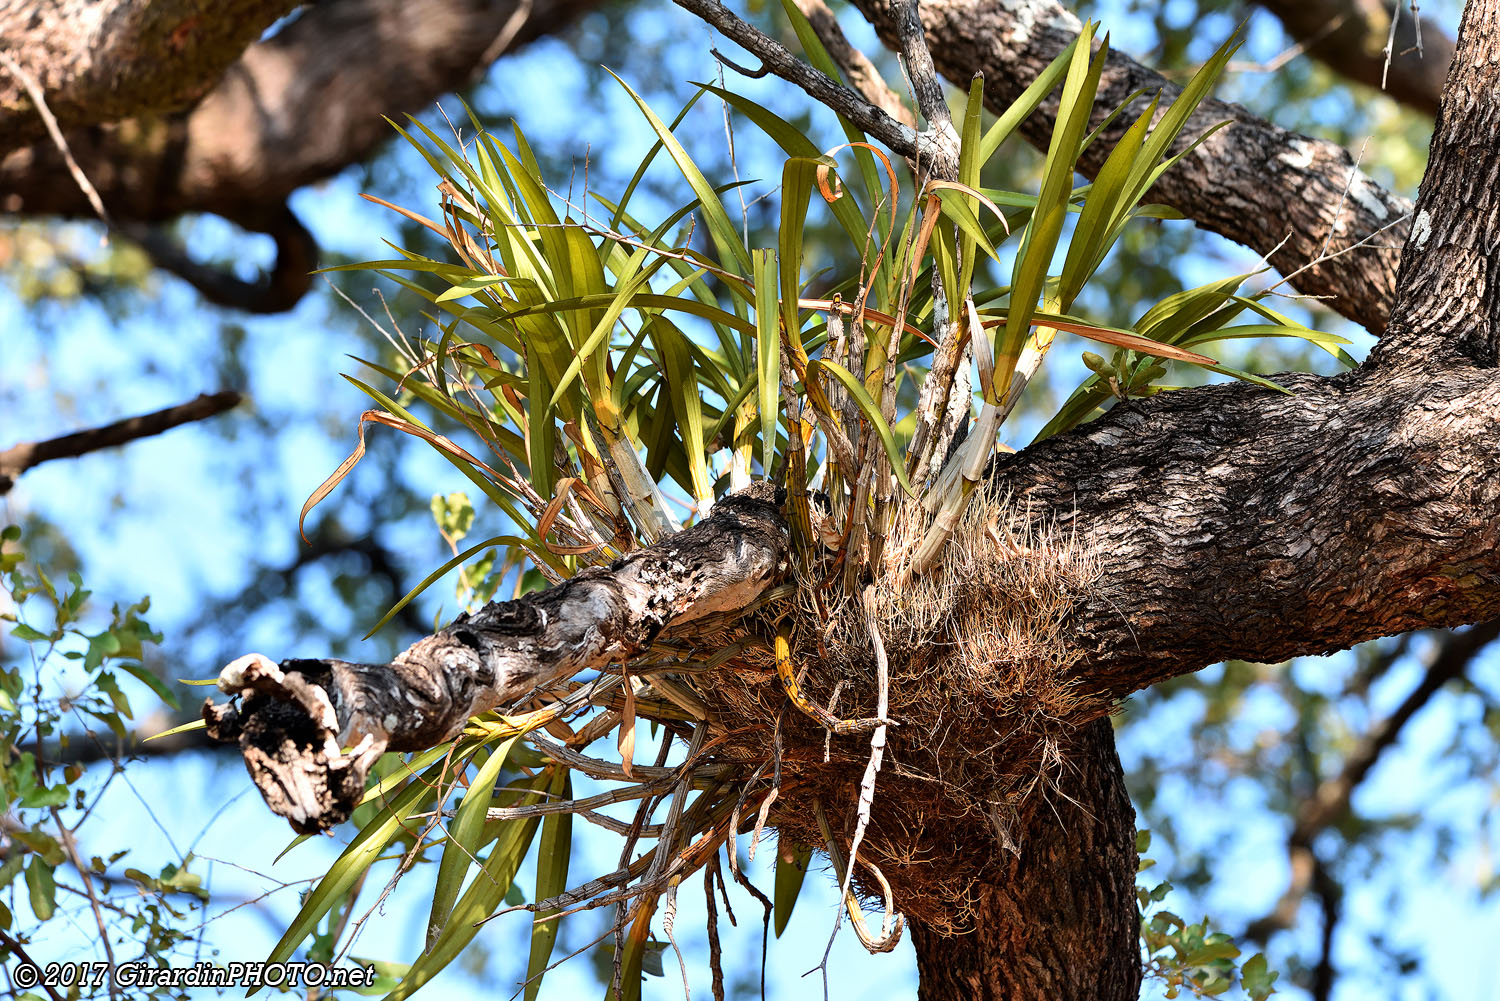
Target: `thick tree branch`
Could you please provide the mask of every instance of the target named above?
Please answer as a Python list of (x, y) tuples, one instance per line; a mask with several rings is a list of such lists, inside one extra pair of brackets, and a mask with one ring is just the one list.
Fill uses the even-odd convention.
[(1167, 394), (1116, 410), (1079, 430), (1002, 458), (998, 476), (1021, 505), (1050, 513), (1060, 528), (1085, 537), (1103, 560), (1101, 581), (1076, 618), (1077, 643), (1091, 653), (1080, 673), (1090, 688), (1119, 695), (1227, 658), (1272, 662), (1303, 654), (1332, 652), (1377, 637), (1425, 627), (1463, 624), (1500, 616), (1500, 486), (1492, 472), (1500, 468), (1500, 379), (1495, 371), (1462, 366), (1424, 371), (1395, 365), (1384, 369), (1370, 366), (1341, 377), (1279, 376), (1295, 395), (1281, 396), (1240, 384)]
[[(1388, 93), (1391, 97), (1429, 115), (1437, 114), (1443, 86), (1453, 56), (1454, 42), (1438, 22), (1422, 16), (1419, 47), (1416, 20), (1397, 3), (1387, 3), (1382, 0), (1260, 0), (1258, 4), (1276, 16), (1291, 37), (1305, 44), (1307, 53), (1347, 78)], [(1399, 18), (1391, 37), (1393, 10)]]
[[(136, 115), (173, 111), (203, 95), (259, 35), (279, 17), (297, 6), (296, 0), (232, 0), (207, 7), (192, 0), (33, 0), (0, 4), (0, 46), (39, 84), (52, 111), (66, 128), (97, 125)], [(41, 133), (41, 123), (25, 89), (11, 74), (0, 73), (0, 151), (6, 151)]]
[[(1333, 257), (1298, 274), (1292, 285), (1305, 294), (1330, 297), (1330, 307), (1377, 333), (1383, 332), (1394, 295), (1396, 253), (1378, 247), (1405, 241), (1406, 223), (1397, 224), (1374, 246), (1338, 253), (1403, 217), (1411, 205), (1367, 179), (1342, 147), (1281, 129), (1233, 104), (1206, 100), (1191, 118), (1176, 148), (1181, 148), (1220, 121), (1230, 123), (1160, 179), (1149, 197), (1179, 210), (1202, 227), (1269, 256), (1270, 263), (1286, 275), (1323, 256), (1325, 248)], [(966, 86), (977, 71), (985, 75), (987, 106), (996, 112), (1006, 107), (1081, 30), (1077, 18), (1053, 0), (925, 0), (920, 9), (937, 69), (955, 85)], [(1100, 82), (1096, 121), (1138, 89), (1163, 92), (1163, 105), (1175, 98), (1180, 89), (1125, 55), (1112, 51)], [(1080, 169), (1092, 178), (1129, 123), (1130, 115), (1120, 115), (1082, 157)], [(854, 0), (889, 45), (899, 45), (896, 22), (886, 0)], [(1050, 140), (1057, 107), (1055, 94), (1021, 128), (1027, 140), (1042, 147)]]
[(455, 735), (469, 718), (576, 672), (624, 660), (644, 650), (666, 626), (744, 607), (782, 573), (787, 550), (787, 535), (767, 484), (758, 484), (721, 502), (706, 521), (603, 568), (585, 570), (560, 586), (513, 601), (492, 603), (409, 648), (390, 665), (353, 664), (334, 660), (290, 660), (278, 665), (254, 653), (235, 662), (221, 673), (220, 689), (239, 697), (239, 704), (204, 705), (211, 737), (239, 742), (252, 775), (270, 805), (300, 831), (324, 829), (345, 819), (363, 791), (366, 770), (383, 751), (424, 749)]
[[(218, 303), (264, 310), (291, 306), (309, 249), (284, 207), (292, 192), (362, 160), (394, 134), (382, 117), (421, 111), (442, 95), (466, 86), (490, 60), (541, 35), (560, 30), (600, 0), (330, 0), (310, 5), (273, 37), (238, 50), (243, 53), (190, 108), (158, 115), (139, 114), (158, 106), (128, 107), (118, 112), (139, 116), (112, 124), (67, 130), (66, 143), (117, 224), (157, 224), (190, 212), (212, 212), (255, 232), (269, 232), (278, 238), (278, 262), (264, 286), (237, 284), (159, 246), (148, 246), (165, 267), (183, 275)], [(89, 216), (94, 212), (77, 186), (56, 182), (66, 168), (56, 144), (44, 138), (14, 149), (0, 143), (0, 209), (11, 214)], [(205, 21), (234, 21), (217, 11)]]
[(18, 444), (0, 452), (0, 495), (7, 493), (21, 474), (44, 462), (62, 458), (71, 458), (159, 434), (183, 424), (210, 418), (237, 406), (241, 399), (240, 393), (232, 391), (222, 391), (214, 394), (202, 394), (188, 402), (143, 415), (122, 420), (101, 427), (73, 433), (49, 440)]
[(1088, 999), (1092, 1001), (1136, 1001), (1142, 984), (1135, 891), (1136, 864), (1135, 822), (1109, 720), (1097, 720), (1080, 729), (1061, 751), (1055, 786), (1049, 795), (1032, 797), (1010, 831), (1014, 850), (991, 860), (994, 877), (970, 889), (974, 928), (958, 936), (914, 922), (912, 927), (920, 977), (919, 1000), (964, 999), (983, 1001), (1024, 998)]
[(1442, 108), (1435, 124), (1427, 170), (1416, 205), (1410, 239), (1402, 253), (1399, 278), (1400, 296), (1392, 314), (1390, 336), (1380, 349), (1410, 358), (1438, 353), (1460, 355), (1488, 368), (1500, 361), (1500, 160), (1494, 140), (1500, 128), (1500, 8), (1491, 3), (1471, 3), (1466, 10)]

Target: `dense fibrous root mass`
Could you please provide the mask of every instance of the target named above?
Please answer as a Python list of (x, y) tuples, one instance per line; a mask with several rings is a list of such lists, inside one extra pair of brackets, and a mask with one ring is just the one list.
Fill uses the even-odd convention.
[[(1073, 537), (988, 491), (969, 505), (939, 567), (917, 574), (910, 565), (926, 526), (918, 506), (910, 506), (893, 525), (874, 584), (876, 621), (890, 660), (888, 745), (861, 857), (876, 864), (892, 885), (897, 906), (930, 929), (961, 931), (966, 921), (965, 895), (1001, 853), (1020, 850), (1014, 821), (1028, 797), (1045, 794), (1062, 762), (1059, 750), (1083, 724), (1112, 712), (1114, 702), (1081, 689), (1072, 677), (1078, 656), (1062, 640), (1069, 610), (1098, 583), (1099, 573), (1086, 539)], [(772, 672), (771, 654), (754, 637), (769, 635), (777, 618), (793, 620), (794, 654), (805, 696), (843, 718), (874, 716), (878, 692), (869, 632), (857, 596), (833, 593), (815, 579), (802, 579), (788, 601), (761, 611), (723, 634), (698, 640), (705, 650), (751, 639), (733, 670), (693, 678), (712, 718), (729, 736), (717, 753), (756, 765), (775, 756), (773, 735), (781, 729), (780, 789), (772, 815), (781, 837), (807, 847), (824, 847), (811, 804), (822, 803), (838, 838), (848, 840), (856, 826), (856, 802), (870, 750), (867, 738), (828, 734), (816, 721), (789, 709)], [(878, 895), (859, 870), (855, 886), (878, 899)], [(773, 781), (768, 767), (757, 781), (763, 789)]]

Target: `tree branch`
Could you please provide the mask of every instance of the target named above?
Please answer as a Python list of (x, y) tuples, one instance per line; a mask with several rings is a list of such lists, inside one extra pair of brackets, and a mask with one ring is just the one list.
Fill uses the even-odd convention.
[[(32, 0), (0, 6), (0, 50), (11, 54), (26, 73), (37, 80), (51, 109), (65, 127), (82, 127), (115, 121), (124, 117), (176, 110), (204, 94), (274, 20), (296, 7), (296, 0), (232, 0), (214, 5), (207, 15), (202, 4), (178, 0)], [(19, 79), (0, 73), (0, 151), (7, 151), (42, 131), (37, 112)]]
[(848, 41), (834, 14), (822, 0), (795, 0), (797, 7), (807, 18), (829, 55), (838, 66), (847, 83), (862, 95), (864, 99), (884, 111), (895, 120), (916, 132), (918, 122), (912, 112), (901, 99), (886, 83), (872, 62)]
[(238, 220), (245, 229), (270, 235), (276, 243), (276, 256), (272, 266), (253, 281), (245, 281), (225, 270), (193, 260), (182, 245), (159, 226), (136, 223), (119, 224), (115, 229), (142, 247), (156, 266), (186, 281), (211, 304), (263, 315), (291, 310), (311, 286), (312, 274), (318, 267), (318, 247), (314, 237), (285, 203), (256, 212), (253, 221), (248, 214)]
[[(1388, 93), (1392, 98), (1429, 115), (1435, 115), (1439, 107), (1443, 86), (1454, 51), (1454, 42), (1436, 21), (1422, 16), (1419, 47), (1416, 20), (1404, 15), (1397, 24), (1394, 39), (1390, 39), (1392, 10), (1399, 10), (1400, 4), (1371, 3), (1358, 0), (1259, 0), (1259, 5), (1277, 17), (1290, 37), (1306, 44), (1307, 53), (1347, 78)], [(1388, 39), (1392, 42), (1389, 57), (1385, 51)]]
[(239, 698), (239, 704), (204, 704), (211, 738), (239, 743), (252, 776), (272, 808), (300, 831), (323, 830), (344, 820), (363, 792), (365, 772), (383, 751), (426, 748), (456, 735), (470, 717), (581, 671), (621, 661), (640, 652), (666, 627), (742, 608), (782, 574), (787, 553), (787, 536), (768, 484), (761, 483), (722, 500), (704, 522), (602, 568), (585, 570), (557, 587), (513, 601), (491, 603), (474, 615), (460, 615), (449, 627), (416, 643), (389, 665), (354, 664), (333, 660), (291, 660), (276, 664), (256, 653), (239, 659), (221, 672), (219, 688)]
[(1431, 354), (1461, 356), (1488, 368), (1500, 362), (1500, 161), (1494, 138), (1500, 129), (1500, 11), (1494, 4), (1474, 3), (1466, 8), (1442, 107), (1435, 124), (1426, 172), (1416, 206), (1409, 240), (1401, 256), (1399, 280), (1400, 296), (1392, 312), (1391, 331), (1379, 351), (1407, 357), (1409, 363)]
[[(329, 0), (309, 5), (277, 34), (244, 48), (266, 21), (239, 44), (239, 59), (213, 75), (213, 87), (190, 107), (168, 112), (156, 104), (111, 102), (109, 118), (140, 115), (117, 123), (67, 129), (66, 144), (116, 223), (155, 225), (189, 212), (212, 212), (254, 232), (269, 232), (278, 239), (278, 264), (265, 284), (245, 286), (168, 251), (159, 239), (145, 241), (165, 267), (184, 276), (217, 303), (260, 310), (290, 307), (298, 295), (296, 273), (308, 256), (308, 243), (284, 206), (293, 190), (326, 178), (363, 159), (394, 135), (382, 117), (420, 111), (444, 94), (466, 86), (488, 61), (537, 37), (563, 29), (600, 0), (497, 0), (480, 4), (459, 0)], [(0, 209), (12, 214), (90, 216), (94, 212), (77, 186), (56, 183), (66, 166), (56, 144), (42, 138), (26, 146), (0, 142)], [(59, 33), (79, 33), (81, 25), (64, 21), (78, 0), (47, 0)], [(46, 57), (44, 39), (27, 36), (39, 52), (12, 50), (23, 66)], [(169, 1), (115, 0), (114, 6), (171, 7)], [(218, 9), (203, 21), (234, 25), (238, 18)], [(27, 104), (26, 118), (37, 119)]]
[(951, 115), (941, 88), (922, 26), (919, 0), (890, 0), (890, 7), (894, 20), (900, 55), (920, 111), (927, 121), (934, 140), (929, 171), (935, 177), (954, 181), (958, 176), (959, 138), (952, 124)]
[[(1069, 670), (1080, 713), (1064, 725), (1094, 720), (1110, 701), (1163, 679), (1230, 658), (1269, 662), (1341, 649), (1378, 636), (1500, 618), (1500, 374), (1472, 353), (1408, 350), (1398, 337), (1358, 369), (1337, 377), (1279, 375), (1289, 395), (1241, 383), (1167, 393), (1119, 407), (1093, 423), (996, 460), (990, 475), (1010, 506), (993, 517), (1028, 523), (1038, 548), (1059, 537), (1094, 572), (1063, 622), (1060, 642), (1079, 657)], [(389, 666), (244, 657), (221, 675), (221, 687), (240, 696), (240, 706), (205, 707), (216, 737), (237, 740), (268, 802), (303, 831), (339, 820), (362, 790), (364, 769), (378, 752), (430, 746), (458, 732), (467, 716), (525, 695), (531, 687), (644, 650), (661, 629), (711, 612), (741, 610), (779, 574), (786, 554), (786, 528), (764, 482), (719, 504), (713, 516), (686, 532), (521, 601), (492, 604), (415, 645)], [(1447, 141), (1436, 143), (1422, 199), (1434, 234), (1449, 234), (1487, 200), (1480, 188), (1496, 169), (1495, 158)], [(1468, 113), (1486, 122), (1495, 98), (1491, 5), (1469, 6), (1443, 119)], [(1456, 337), (1470, 330), (1468, 316), (1493, 306), (1483, 278), (1494, 250), (1468, 286), (1449, 285), (1447, 325)], [(1409, 247), (1403, 284), (1427, 274)]]
[(1372, 726), (1346, 758), (1338, 774), (1323, 780), (1299, 805), (1287, 843), (1293, 878), (1272, 911), (1248, 925), (1245, 936), (1264, 943), (1272, 933), (1294, 926), (1303, 896), (1317, 884), (1320, 863), (1313, 852), (1313, 842), (1317, 835), (1346, 815), (1354, 792), (1386, 750), (1395, 745), (1404, 726), (1448, 683), (1462, 676), (1479, 652), (1500, 636), (1500, 619), (1443, 637), (1430, 655), (1423, 679), (1391, 715)]
[[(1179, 150), (1222, 120), (1230, 123), (1160, 179), (1149, 198), (1178, 209), (1202, 227), (1269, 256), (1270, 263), (1286, 275), (1323, 256), (1325, 247), (1333, 255), (1393, 223), (1410, 210), (1410, 204), (1370, 181), (1341, 147), (1276, 127), (1236, 105), (1210, 100), (1200, 105), (1174, 148)], [(920, 10), (937, 69), (954, 84), (965, 87), (977, 71), (985, 75), (987, 107), (997, 112), (1005, 108), (1081, 30), (1077, 18), (1053, 0), (925, 0)], [(1291, 284), (1305, 294), (1330, 297), (1329, 306), (1378, 334), (1384, 330), (1395, 290), (1396, 253), (1374, 246), (1335, 256), (1299, 274)], [(1124, 54), (1112, 50), (1099, 85), (1096, 122), (1138, 89), (1163, 92), (1163, 106), (1181, 90)], [(1080, 160), (1080, 171), (1093, 178), (1129, 123), (1129, 114), (1118, 116)], [(899, 45), (897, 25), (886, 0), (853, 0), (891, 47)], [(1030, 142), (1045, 149), (1055, 121), (1058, 100), (1054, 94), (1020, 129)], [(1408, 228), (1404, 223), (1391, 228), (1388, 243), (1403, 243)]]
[(1286, 397), (1238, 383), (1172, 393), (1117, 409), (1072, 434), (1052, 438), (999, 460), (998, 477), (1018, 506), (1085, 540), (1101, 561), (1101, 578), (1075, 618), (1075, 642), (1090, 653), (1078, 676), (1090, 689), (1117, 696), (1227, 658), (1267, 662), (1343, 649), (1363, 641), (1425, 627), (1458, 625), (1500, 616), (1500, 493), (1490, 472), (1500, 468), (1500, 381), (1493, 370), (1367, 366), (1331, 380), (1297, 374), (1276, 377), (1295, 394)]
[(766, 69), (800, 88), (811, 97), (842, 115), (902, 157), (915, 158), (918, 152), (918, 135), (915, 130), (892, 117), (879, 107), (797, 58), (778, 42), (741, 19), (717, 0), (674, 0), (677, 5), (705, 21), (725, 36), (761, 59)]
[(71, 458), (159, 434), (185, 423), (207, 419), (231, 409), (241, 401), (240, 393), (232, 391), (222, 391), (214, 394), (201, 394), (191, 401), (147, 414), (121, 420), (105, 426), (73, 433), (45, 441), (18, 444), (0, 453), (0, 495), (7, 493), (21, 474), (44, 462), (62, 458)]

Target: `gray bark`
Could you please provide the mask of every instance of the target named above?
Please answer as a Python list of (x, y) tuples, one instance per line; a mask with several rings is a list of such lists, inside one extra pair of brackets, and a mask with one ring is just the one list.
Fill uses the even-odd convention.
[(456, 736), (469, 718), (581, 671), (624, 661), (644, 651), (664, 628), (743, 608), (780, 577), (787, 554), (787, 534), (766, 483), (721, 500), (706, 521), (602, 568), (586, 569), (557, 587), (513, 601), (491, 603), (473, 615), (462, 614), (447, 628), (414, 644), (390, 665), (355, 664), (334, 660), (287, 660), (278, 665), (258, 654), (242, 658), (221, 673), (219, 689), (238, 697), (240, 703), (204, 704), (213, 739), (239, 742), (252, 776), (272, 807), (300, 831), (325, 829), (345, 820), (363, 791), (366, 769), (385, 751), (421, 750)]
[[(1284, 275), (1301, 268), (1328, 251), (1334, 254), (1391, 225), (1374, 243), (1381, 247), (1403, 243), (1408, 224), (1400, 221), (1411, 203), (1381, 188), (1355, 168), (1351, 155), (1340, 146), (1284, 130), (1233, 104), (1209, 99), (1196, 110), (1176, 147), (1181, 148), (1222, 120), (1231, 122), (1160, 179), (1148, 197), (1181, 211), (1199, 226), (1264, 254)], [(938, 71), (964, 89), (976, 72), (984, 73), (987, 107), (1002, 111), (1079, 32), (1079, 19), (1052, 0), (925, 0), (920, 9)], [(1300, 274), (1291, 284), (1306, 295), (1330, 296), (1327, 305), (1377, 334), (1384, 330), (1394, 296), (1396, 252), (1363, 248), (1330, 259)], [(1124, 54), (1112, 50), (1100, 83), (1095, 122), (1138, 90), (1162, 91), (1164, 107), (1181, 89)], [(1091, 178), (1130, 123), (1130, 116), (1121, 114), (1081, 158), (1080, 170)], [(896, 21), (885, 0), (854, 0), (888, 45), (897, 44)], [(1052, 132), (1057, 100), (1055, 94), (1020, 129), (1031, 143), (1045, 149)]]
[[(291, 309), (310, 286), (309, 272), (317, 268), (316, 244), (285, 204), (292, 191), (332, 176), (367, 157), (395, 134), (383, 118), (426, 110), (440, 96), (469, 85), (492, 59), (538, 37), (564, 28), (600, 0), (329, 0), (309, 6), (274, 36), (239, 49), (201, 97), (184, 108), (180, 96), (128, 105), (125, 91), (92, 124), (64, 129), (68, 147), (124, 234), (142, 243), (159, 265), (190, 282), (214, 303), (262, 313)], [(12, 214), (93, 217), (94, 211), (78, 185), (70, 182), (62, 154), (50, 138), (0, 132), (0, 211)], [(277, 242), (277, 265), (259, 282), (244, 283), (196, 263), (147, 228), (195, 211), (217, 214), (251, 231), (270, 234)], [(56, 0), (56, 17), (73, 10), (75, 18), (53, 30), (25, 19), (26, 3), (8, 9), (17, 60), (28, 66), (49, 60), (51, 35), (89, 40), (89, 20), (62, 0)], [(150, 77), (158, 61), (185, 81), (176, 89), (157, 79), (164, 95), (192, 94), (208, 69), (161, 59), (155, 49), (129, 50), (130, 36), (103, 47), (114, 59), (108, 79), (125, 76), (132, 68)], [(50, 80), (56, 100), (88, 83), (82, 66), (79, 79)], [(162, 5), (120, 2), (108, 6), (129, 10)]]
[[(98, 125), (133, 116), (177, 110), (206, 93), (265, 28), (297, 5), (295, 0), (234, 0), (213, 4), (190, 0), (7, 0), (0, 4), (0, 46), (41, 89), (52, 112), (64, 128)], [(24, 85), (13, 73), (0, 71), (0, 152), (42, 135), (42, 122)]]

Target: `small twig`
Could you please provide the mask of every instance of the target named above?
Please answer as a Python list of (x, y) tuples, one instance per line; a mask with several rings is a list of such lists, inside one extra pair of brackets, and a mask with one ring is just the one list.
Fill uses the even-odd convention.
[(1401, 0), (1393, 0), (1393, 8), (1388, 37), (1386, 45), (1383, 50), (1384, 60), (1381, 78), (1381, 91), (1386, 89), (1387, 79), (1394, 53), (1394, 45), (1400, 18)]
[(1320, 259), (1326, 255), (1338, 225), (1339, 218), (1347, 201), (1348, 195), (1359, 172), (1359, 165), (1368, 143), (1368, 138), (1366, 138), (1354, 160), (1341, 195), (1335, 206), (1327, 235), (1319, 254)]
[(597, 945), (611, 934), (612, 928), (606, 928), (603, 932), (576, 950), (553, 962), (542, 970), (521, 983), (517, 991), (511, 995), (508, 1001), (513, 1001), (522, 994), (531, 983), (542, 977), (547, 973)]
[(751, 70), (737, 63), (723, 54), (716, 48), (710, 48), (710, 54), (723, 65), (750, 79), (760, 79), (769, 74), (770, 70), (764, 65), (757, 70)]
[(22, 86), (30, 97), (51, 138), (63, 157), (75, 182), (86, 197), (100, 220), (107, 224), (110, 220), (99, 193), (84, 173), (72, 153), (56, 118), (51, 111), (39, 83), (7, 52), (0, 49), (0, 62)]
[(7, 493), (21, 474), (44, 462), (62, 458), (71, 458), (159, 434), (183, 424), (213, 417), (236, 406), (241, 400), (240, 394), (233, 391), (222, 391), (214, 394), (202, 394), (188, 402), (100, 427), (73, 433), (44, 441), (18, 444), (0, 453), (0, 495)]
[(90, 870), (84, 863), (78, 850), (76, 839), (63, 822), (58, 807), (52, 807), (50, 811), (58, 829), (59, 841), (80, 877), (93, 912), (100, 935), (100, 942), (103, 948), (109, 969), (108, 992), (112, 1000), (118, 995), (114, 976), (117, 965), (104, 916), (93, 883)]

